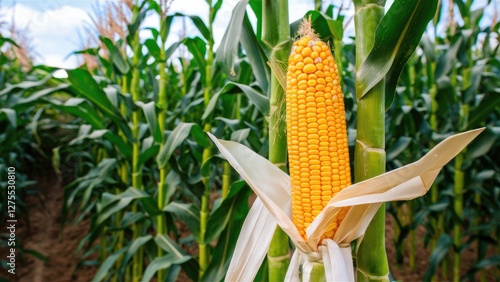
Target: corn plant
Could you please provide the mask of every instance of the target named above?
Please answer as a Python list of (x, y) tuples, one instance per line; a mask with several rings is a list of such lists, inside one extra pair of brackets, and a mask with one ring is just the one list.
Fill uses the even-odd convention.
[[(411, 54), (402, 50), (407, 50), (404, 48), (415, 48), (420, 38), (415, 38), (414, 34), (409, 32), (405, 28), (402, 32), (395, 32), (390, 34), (400, 34), (398, 35), (390, 36), (386, 34), (382, 31), (380, 31), (380, 38), (381, 42), (377, 45), (373, 49), (370, 54), (372, 57), (367, 59), (364, 64), (364, 68), (360, 72), (362, 73), (361, 78), (360, 87), (357, 88), (361, 93), (357, 94), (365, 95), (368, 91), (366, 87), (370, 88), (370, 89), (382, 79), (381, 77), (388, 74), (390, 78), (386, 84), (382, 83), (381, 85), (381, 89), (388, 88), (390, 94), (393, 92), (400, 73), (405, 63), (409, 58)], [(408, 22), (403, 22), (403, 25), (399, 24), (393, 24), (395, 29), (400, 28), (404, 28), (405, 24), (412, 27), (411, 30), (416, 33), (421, 35), (424, 30), (428, 20), (432, 18), (433, 14), (432, 10), (423, 14), (421, 18), (415, 17), (410, 16)], [(385, 275), (388, 280), (388, 267), (383, 267), (378, 270), (373, 268), (374, 273), (370, 274), (371, 269), (371, 265), (374, 265), (369, 255), (363, 255), (362, 261), (358, 261), (358, 270), (362, 271), (363, 275), (366, 275), (365, 279), (370, 279), (372, 275), (376, 276)], [(237, 159), (238, 159), (235, 155), (231, 155), (236, 151), (235, 145), (227, 143), (219, 143), (214, 138), (213, 140), (217, 143), (220, 150), (227, 156), (231, 156), (230, 162), (237, 168), (242, 165)], [(262, 259), (259, 252), (259, 258), (252, 262), (253, 267), (250, 274), (245, 274), (237, 270), (239, 268), (235, 266), (235, 268), (230, 267), (229, 271), (231, 275), (229, 279), (245, 279), (242, 277), (252, 278), (256, 273), (256, 269), (255, 264)], [(386, 56), (386, 59), (389, 58), (388, 62), (385, 67), (382, 75), (370, 71), (370, 66), (373, 70), (377, 69), (374, 66), (376, 61), (380, 55)], [(253, 173), (246, 171), (244, 167), (238, 169), (238, 171), (243, 175), (245, 179), (253, 181), (258, 181), (252, 177)], [(384, 125), (383, 118), (384, 114), (383, 113), (385, 102), (382, 94), (382, 99), (379, 100), (378, 108), (382, 109), (380, 116), (382, 116), (382, 128)], [(390, 12), (389, 15), (384, 23), (383, 21), (385, 30), (389, 24), (393, 21), (399, 20), (396, 18), (391, 18)], [(382, 253), (382, 255), (385, 251), (383, 244), (383, 236), (373, 236), (380, 242), (382, 242), (382, 247), (378, 253)], [(256, 184), (251, 186), (259, 196), (265, 191), (263, 189), (262, 192), (257, 184)], [(297, 243), (300, 242), (293, 234), (292, 230), (287, 229), (287, 234), (293, 238), (293, 241)], [(245, 263), (251, 263), (247, 260), (233, 257), (233, 262), (234, 260), (236, 265), (240, 265), (240, 261), (245, 261)], [(415, 10), (421, 10), (425, 9), (421, 3), (416, 3), (414, 7)], [(401, 40), (406, 42), (404, 43), (407, 44), (403, 47), (399, 45), (389, 46), (393, 43), (397, 42), (401, 42)], [(391, 8), (399, 11), (403, 10), (402, 6), (397, 5)], [(363, 260), (367, 263), (368, 267), (367, 270), (363, 268)], [(242, 239), (242, 243), (243, 242), (248, 239), (248, 235), (241, 235), (246, 239)], [(367, 48), (366, 52), (368, 52), (371, 47), (369, 44), (363, 48)], [(414, 15), (412, 10), (408, 8), (409, 15)], [(287, 223), (282, 222), (281, 227), (287, 226), (288, 227)], [(372, 126), (366, 129), (373, 130), (377, 128)], [(282, 205), (283, 201), (279, 201), (275, 204)], [(304, 61), (304, 66), (301, 65), (300, 69), (305, 68), (306, 65)], [(361, 171), (365, 172), (367, 170), (363, 166)], [(321, 229), (321, 232), (326, 231), (326, 226), (323, 226), (325, 229)], [(384, 55), (383, 49), (389, 49)], [(385, 159), (382, 159), (382, 164), (385, 165)], [(374, 258), (373, 261), (377, 260), (377, 264), (380, 260), (376, 258)], [(373, 121), (375, 119), (369, 119), (365, 118), (365, 120)], [(327, 275), (331, 275), (331, 271), (327, 271)], [(381, 139), (385, 138), (385, 134), (382, 134)], [(374, 244), (369, 244), (372, 249)], [(236, 160), (231, 161), (232, 158), (236, 158)], [(373, 24), (372, 26), (377, 26), (377, 24)], [(269, 209), (273, 210), (276, 208), (271, 208)], [(277, 217), (283, 218), (281, 215)], [(255, 234), (255, 236), (263, 236), (259, 235)], [(405, 39), (412, 39), (410, 40), (403, 40)], [(358, 73), (358, 79), (360, 76)], [(373, 77), (377, 77), (374, 80)], [(312, 80), (311, 83), (315, 83)], [(237, 150), (243, 150), (242, 148)], [(370, 252), (372, 253), (376, 253), (378, 252)], [(290, 59), (292, 60), (293, 55)], [(392, 10), (391, 12), (395, 14)], [(292, 273), (291, 275), (296, 275)], [(321, 270), (318, 271), (321, 273)], [(379, 30), (383, 30), (382, 28)], [(263, 202), (265, 198), (264, 196)], [(250, 213), (252, 214), (252, 210)], [(359, 122), (359, 115), (358, 120)], [(237, 276), (242, 275), (244, 276)], [(359, 137), (359, 131), (358, 134)], [(345, 166), (345, 160), (344, 163)]]

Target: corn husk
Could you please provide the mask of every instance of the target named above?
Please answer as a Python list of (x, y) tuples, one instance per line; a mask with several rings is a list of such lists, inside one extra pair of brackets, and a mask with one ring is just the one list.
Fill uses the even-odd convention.
[[(333, 198), (306, 230), (307, 240), (303, 239), (291, 220), (291, 212), (290, 179), (288, 175), (262, 157), (245, 146), (235, 142), (220, 140), (208, 132), (211, 138), (228, 161), (249, 185), (258, 197), (246, 219), (235, 249), (225, 281), (252, 281), (256, 274), (267, 252), (276, 224), (280, 226), (289, 236), (297, 248), (292, 257), (286, 281), (299, 281), (299, 264), (303, 267), (302, 281), (308, 281), (308, 271), (313, 263), (324, 263), (327, 281), (354, 281), (350, 243), (363, 236), (371, 220), (382, 203), (390, 201), (410, 200), (423, 195), (428, 191), (441, 169), (481, 132), (485, 129), (481, 128), (448, 137), (436, 146), (418, 161), (362, 182), (354, 184), (344, 189)], [(351, 207), (332, 239), (319, 241), (331, 221), (342, 207)]]

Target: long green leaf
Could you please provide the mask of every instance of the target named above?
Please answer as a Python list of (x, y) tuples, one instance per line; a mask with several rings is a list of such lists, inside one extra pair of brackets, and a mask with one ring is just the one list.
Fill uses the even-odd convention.
[(4, 117), (8, 119), (12, 127), (16, 128), (17, 126), (17, 118), (16, 111), (12, 110), (14, 109), (3, 108), (1, 109), (0, 110), (0, 121), (2, 121)]
[(430, 281), (432, 276), (433, 276), (443, 258), (445, 257), (449, 250), (452, 245), (452, 238), (447, 234), (443, 234), (439, 239), (436, 246), (433, 251), (430, 258), (429, 266), (426, 272), (425, 273), (423, 280), (426, 281)]
[(225, 72), (230, 78), (236, 78), (236, 73), (234, 68), (235, 64), (235, 60), (237, 56), (238, 48), (243, 26), (243, 22), (246, 12), (246, 8), (249, 0), (242, 0), (237, 3), (233, 9), (230, 21), (228, 27), (225, 32), (220, 44), (216, 52), (216, 60), (222, 67)]
[(161, 142), (162, 140), (162, 133), (159, 128), (158, 123), (155, 104), (152, 100), (151, 102), (145, 104), (139, 101), (137, 103), (139, 107), (143, 108), (144, 115), (148, 124), (151, 134), (156, 142)]
[(192, 123), (180, 123), (171, 133), (168, 137), (162, 149), (158, 155), (156, 161), (159, 167), (159, 168), (163, 168), (167, 163), (174, 151), (191, 133), (198, 143), (203, 147), (209, 144), (206, 136), (203, 132), (202, 128), (198, 124)]
[(106, 276), (111, 268), (115, 263), (118, 258), (123, 255), (127, 249), (126, 248), (122, 248), (108, 257), (106, 259), (102, 264), (92, 280), (94, 282), (102, 281)]
[(258, 92), (258, 91), (247, 85), (242, 84), (233, 82), (228, 82), (220, 91), (213, 95), (205, 109), (205, 111), (203, 114), (202, 119), (206, 119), (214, 110), (218, 100), (221, 95), (230, 94), (229, 91), (234, 86), (238, 87), (251, 101), (259, 110), (264, 116), (268, 116), (270, 112), (269, 98)]
[(357, 78), (359, 87), (356, 91), (360, 91), (364, 95), (373, 87), (383, 79), (386, 78), (386, 107), (390, 106), (394, 97), (394, 93), (399, 77), (404, 66), (418, 45), (428, 23), (434, 16), (437, 6), (438, 0), (401, 0), (394, 2), (382, 20), (377, 29), (376, 33), (374, 46), (365, 61), (361, 65), (357, 74)]
[(126, 267), (129, 261), (139, 248), (148, 242), (153, 238), (152, 235), (145, 235), (147, 236), (142, 236), (137, 238), (132, 242), (128, 248), (121, 265), (120, 268), (121, 268), (121, 272), (124, 273)]
[[(201, 280), (204, 281), (222, 281), (228, 269), (230, 260), (232, 255), (243, 223), (249, 210), (248, 205), (244, 204), (236, 204), (232, 210), (232, 215), (227, 224), (225, 229), (218, 238), (216, 247), (215, 248), (210, 263)], [(242, 189), (237, 195), (234, 203), (246, 203), (250, 191), (247, 189)]]
[(183, 40), (183, 44), (188, 48), (188, 50), (192, 55), (201, 75), (202, 80), (200, 81), (205, 81), (206, 73), (206, 68), (205, 70), (206, 65), (205, 56), (207, 49), (205, 40), (204, 42), (200, 37), (197, 37), (193, 38), (187, 38)]
[(245, 185), (245, 181), (239, 181), (231, 184), (230, 192), (218, 208), (210, 214), (207, 225), (207, 229), (206, 234), (204, 239), (205, 243), (209, 244), (213, 241), (218, 238), (222, 231), (223, 231), (233, 215), (234, 210), (237, 205), (241, 205), (249, 191), (244, 189)]
[(186, 224), (192, 233), (197, 242), (201, 241), (200, 240), (200, 219), (199, 214), (200, 214), (199, 210), (195, 208), (194, 204), (187, 204), (175, 202), (172, 202), (164, 208), (164, 211), (169, 212), (174, 214)]
[(143, 281), (150, 281), (157, 271), (163, 269), (170, 267), (173, 264), (181, 264), (189, 260), (191, 256), (185, 256), (181, 258), (177, 258), (176, 256), (172, 254), (168, 254), (168, 255), (160, 257), (155, 258), (148, 266), (145, 271), (142, 278)]
[(133, 140), (130, 128), (128, 127), (127, 123), (121, 116), (118, 109), (115, 108), (102, 89), (87, 70), (81, 69), (68, 70), (68, 79), (71, 83), (75, 91), (94, 104), (98, 108), (120, 128), (129, 140)]
[(101, 42), (103, 42), (110, 53), (110, 59), (113, 64), (116, 68), (121, 74), (126, 74), (129, 72), (131, 68), (127, 61), (123, 57), (121, 52), (119, 48), (115, 46), (112, 40), (108, 38), (102, 36), (98, 37), (100, 38)]
[(38, 81), (31, 81), (27, 80), (19, 83), (17, 84), (8, 84), (6, 88), (1, 91), (0, 92), (0, 96), (4, 95), (18, 89), (27, 89), (43, 85), (44, 84), (51, 78), (52, 78), (52, 75), (49, 75)]
[(260, 87), (264, 93), (268, 93), (269, 85), (269, 78), (271, 74), (269, 67), (267, 64), (267, 58), (257, 39), (247, 15), (246, 15), (243, 23), (243, 27), (240, 39), (241, 45), (245, 49), (247, 58), (252, 68), (253, 73)]

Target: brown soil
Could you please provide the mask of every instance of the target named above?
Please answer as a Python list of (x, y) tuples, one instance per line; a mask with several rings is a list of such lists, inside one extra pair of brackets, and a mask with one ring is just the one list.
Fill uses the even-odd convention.
[[(394, 220), (391, 215), (387, 215), (386, 228), (386, 246), (390, 269), (395, 280), (402, 281), (422, 281), (428, 266), (428, 262), (432, 252), (429, 248), (424, 247), (425, 228), (421, 226), (416, 230), (415, 237), (415, 263), (414, 267), (410, 267), (408, 251), (410, 247), (408, 237), (405, 243), (406, 249), (403, 264), (397, 264), (396, 255), (396, 250), (393, 242), (394, 234)], [(460, 272), (462, 276), (469, 270), (470, 270), (476, 261), (477, 255), (477, 248), (474, 244), (462, 252), (461, 257), (461, 268)], [(500, 267), (489, 269), (483, 272), (486, 281), (500, 281)], [(436, 281), (452, 281), (452, 256), (449, 256), (449, 266), (446, 277), (443, 273), (442, 269), (438, 269), (437, 277)], [(494, 255), (495, 251), (492, 247), (488, 253), (489, 256)], [(474, 281), (480, 281), (480, 277), (477, 273)]]
[[(38, 200), (34, 198), (28, 198), (27, 203), (32, 207), (29, 212), (31, 228), (21, 223), (17, 231), (17, 235), (24, 243), (25, 248), (34, 250), (46, 256), (48, 261), (44, 262), (29, 255), (25, 256), (25, 261), (17, 260), (16, 275), (11, 275), (4, 270), (0, 268), (0, 278), (6, 278), (11, 281), (30, 282), (65, 282), (69, 281), (82, 282), (91, 280), (97, 269), (96, 267), (83, 266), (75, 273), (75, 268), (80, 261), (75, 251), (80, 241), (87, 233), (89, 226), (89, 221), (84, 221), (77, 225), (67, 225), (61, 233), (60, 226), (60, 217), (63, 200), (63, 182), (52, 174), (39, 179), (39, 186), (47, 193), (44, 198), (45, 206), (39, 206)], [(423, 247), (423, 238), (426, 231), (422, 228), (418, 229), (416, 235), (416, 266), (412, 269), (409, 265), (407, 256), (402, 265), (397, 265), (394, 245), (392, 239), (394, 235), (392, 218), (388, 215), (386, 232), (387, 236), (386, 241), (390, 267), (395, 279), (402, 281), (422, 281), (431, 252)], [(472, 246), (462, 254), (463, 273), (471, 267), (476, 259), (475, 251)], [(500, 272), (498, 268), (486, 271), (486, 281), (500, 281), (496, 275)], [(190, 281), (182, 271), (178, 281)], [(190, 231), (186, 228), (179, 229), (186, 237)], [(438, 281), (452, 280), (449, 275), (447, 280), (440, 275)], [(5, 258), (6, 250), (0, 250), (0, 255)], [(196, 247), (187, 250), (191, 253), (196, 253)]]
[[(63, 192), (64, 186), (61, 180), (55, 175), (51, 173), (38, 178), (38, 185), (47, 194), (43, 196), (44, 206), (41, 206), (39, 200), (33, 197), (28, 197), (26, 200), (29, 209), (29, 220), (30, 224), (29, 229), (26, 223), (21, 222), (17, 230), (16, 234), (24, 243), (23, 248), (30, 249), (38, 252), (47, 258), (47, 263), (30, 255), (25, 255), (23, 262), (18, 254), (16, 265), (16, 274), (12, 275), (1, 268), (0, 277), (9, 279), (10, 281), (29, 282), (47, 282), (51, 281), (55, 282), (62, 281), (83, 282), (90, 281), (97, 269), (91, 267), (83, 266), (77, 272), (73, 272), (80, 260), (75, 252), (80, 241), (87, 233), (89, 225), (89, 221), (84, 221), (77, 225), (68, 224), (61, 232), (60, 225), (60, 219), (63, 202)], [(4, 257), (4, 250), (1, 251), (2, 257)]]

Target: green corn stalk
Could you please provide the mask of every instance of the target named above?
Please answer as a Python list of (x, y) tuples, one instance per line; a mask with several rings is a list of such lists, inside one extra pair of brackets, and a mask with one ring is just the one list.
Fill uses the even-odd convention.
[[(122, 183), (128, 186), (129, 182), (129, 175), (128, 171), (129, 171), (128, 165), (126, 160), (123, 160), (119, 168), (118, 174)], [(118, 230), (118, 237), (117, 242), (115, 246), (115, 252), (123, 248), (124, 244), (124, 235), (125, 235), (123, 230)], [(121, 87), (122, 93), (129, 93), (129, 81), (128, 76), (124, 75), (121, 82)], [(120, 105), (120, 113), (124, 118), (127, 114), (127, 108), (123, 100)], [(120, 226), (123, 215), (122, 211), (119, 211), (116, 216), (116, 226)], [(122, 262), (122, 257), (118, 257), (116, 264), (117, 270)], [(120, 130), (119, 135), (126, 143), (127, 139), (124, 133)], [(119, 194), (121, 192), (117, 187), (115, 190), (115, 194)]]
[[(417, 94), (415, 86), (416, 74), (415, 66), (416, 54), (415, 54), (408, 60), (408, 66), (409, 88), (411, 96), (406, 98), (413, 100), (413, 95)], [(412, 270), (415, 269), (415, 261), (416, 241), (415, 243), (416, 237), (415, 231), (412, 227), (409, 232), (409, 255), (408, 253), (409, 259), (409, 265)], [(415, 209), (413, 201), (409, 201), (408, 204), (409, 208), (408, 221), (410, 226), (413, 218), (413, 213)], [(406, 103), (411, 104), (411, 102), (409, 101)]]
[[(263, 5), (262, 18), (263, 22), (262, 41), (270, 51), (270, 58), (278, 62), (280, 66), (286, 65), (291, 47), (288, 10), (288, 0), (264, 0)], [(285, 93), (278, 80), (274, 72), (271, 76), (270, 91), (269, 95), (270, 99), (270, 104), (269, 141), (269, 161), (276, 165), (285, 172), (286, 170), (287, 154), (286, 121), (283, 117), (285, 110)], [(269, 281), (283, 281), (289, 264), (289, 255), (288, 236), (278, 226), (272, 239), (268, 253)]]
[[(200, 222), (200, 235), (201, 241), (199, 245), (199, 264), (200, 268), (199, 273), (199, 277), (201, 278), (208, 266), (210, 256), (208, 247), (205, 241), (205, 235), (210, 211), (209, 208), (211, 185), (209, 176), (203, 176), (202, 180), (205, 188), (201, 199)], [(204, 89), (204, 105), (207, 106), (210, 100), (212, 91), (212, 75), (214, 55), (213, 48), (214, 43), (213, 38), (213, 24), (212, 20), (214, 17), (215, 10), (213, 6), (212, 0), (208, 0), (209, 7), (209, 16), (208, 25), (209, 33), (206, 64), (206, 73)], [(202, 160), (202, 165), (206, 165), (205, 163), (212, 157), (212, 149), (210, 145), (203, 149)], [(206, 119), (203, 126), (204, 132), (210, 132), (212, 127), (209, 119)]]
[[(464, 150), (455, 158), (454, 189), (455, 198), (454, 203), (454, 210), (458, 219), (454, 221), (453, 228), (453, 243), (456, 249), (453, 255), (453, 281), (460, 281), (460, 267), (461, 261), (459, 248), (460, 249), (462, 242), (462, 219), (464, 214), (463, 197), (465, 185), (465, 173), (463, 169), (463, 164), (465, 160), (466, 150)], [(471, 84), (472, 56), (471, 46), (470, 42), (466, 42), (466, 53), (468, 64), (464, 69), (462, 73), (463, 80), (461, 89), (463, 94)], [(459, 131), (464, 131), (468, 128), (469, 112), (469, 103), (462, 98), (460, 108), (459, 123), (457, 127)], [(468, 29), (472, 28), (470, 12), (464, 16), (464, 28)], [(467, 11), (471, 10), (472, 0), (466, 0), (465, 4)]]
[[(142, 169), (139, 165), (140, 150), (139, 129), (141, 118), (140, 110), (138, 109), (132, 113), (132, 133), (134, 140), (133, 139), (132, 166), (132, 186), (137, 189), (143, 189), (142, 180)], [(142, 50), (142, 45), (139, 39), (139, 31), (136, 31), (136, 34), (130, 35), (133, 37), (132, 46), (134, 53), (132, 60), (132, 75), (130, 89), (133, 101), (136, 102), (141, 101), (140, 88), (140, 66)], [(133, 281), (140, 281), (143, 270), (143, 249), (139, 248), (133, 256)], [(138, 223), (133, 225), (133, 238), (138, 238), (141, 234), (142, 225)], [(138, 5), (134, 5), (133, 12), (133, 18), (132, 22), (134, 22), (140, 13)], [(132, 205), (132, 212), (137, 212), (137, 204)]]
[[(384, 173), (386, 160), (385, 147), (385, 91), (383, 79), (361, 98), (362, 90), (356, 85), (358, 111), (357, 122), (357, 138), (355, 148), (355, 181), (359, 182)], [(385, 245), (385, 205), (382, 205), (367, 229), (363, 240), (359, 246), (356, 254), (357, 266), (357, 281), (389, 281), (389, 271)], [(369, 53), (374, 44), (374, 36), (378, 25), (383, 18), (385, 1), (367, 0), (369, 1), (354, 0), (355, 10), (356, 54), (356, 69), (358, 69)]]
[[(427, 71), (428, 85), (430, 96), (430, 104), (431, 108), (430, 113), (429, 122), (432, 132), (438, 132), (438, 120), (437, 113), (438, 115), (439, 104), (436, 98), (438, 92), (438, 88), (437, 84), (435, 80), (436, 62), (435, 61), (431, 61), (427, 63)], [(444, 222), (444, 214), (440, 213), (437, 218), (431, 218), (431, 224), (435, 233), (434, 237), (430, 244), (430, 249), (433, 250), (436, 246), (438, 240), (444, 232), (443, 228)], [(432, 184), (430, 189), (431, 199), (431, 204), (437, 204), (439, 200), (439, 188), (436, 182)], [(447, 262), (447, 258), (446, 256), (441, 265), (442, 272), (441, 272), (443, 279), (447, 279), (447, 271), (448, 267)], [(434, 142), (430, 141), (430, 146), (435, 146)], [(436, 26), (434, 26), (435, 32), (437, 31)]]
[[(232, 169), (230, 163), (224, 160), (223, 165), (223, 169), (222, 184), (221, 195), (222, 199), (225, 199), (228, 195), (231, 183), (231, 179)], [(231, 118), (239, 120), (241, 120), (241, 115), (240, 111), (241, 105), (241, 95), (237, 95), (233, 110), (231, 114)]]
[[(160, 37), (161, 41), (160, 54), (160, 60), (158, 64), (159, 72), (159, 82), (158, 105), (159, 110), (158, 117), (158, 123), (161, 134), (161, 138), (159, 151), (162, 151), (165, 144), (165, 135), (167, 115), (168, 106), (167, 89), (167, 73), (165, 68), (166, 62), (166, 34), (167, 36), (166, 28), (165, 15), (161, 12), (160, 19)], [(161, 211), (166, 206), (165, 197), (167, 188), (166, 179), (168, 172), (168, 164), (159, 169), (158, 199), (157, 200), (158, 207)], [(167, 230), (164, 213), (157, 216), (157, 234), (167, 235)], [(166, 269), (162, 269), (157, 272), (157, 281), (164, 281), (165, 279)], [(163, 248), (157, 248), (157, 256), (161, 258), (164, 254)]]

